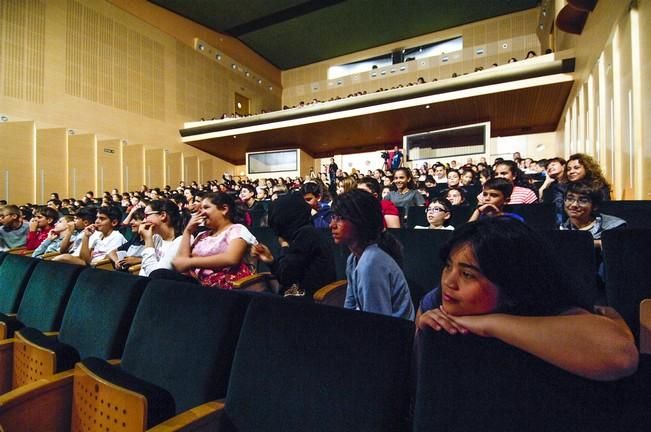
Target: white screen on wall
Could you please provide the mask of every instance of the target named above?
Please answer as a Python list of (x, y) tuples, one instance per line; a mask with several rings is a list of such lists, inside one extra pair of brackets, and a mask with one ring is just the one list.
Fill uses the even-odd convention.
[(248, 153), (248, 173), (252, 174), (273, 173), (277, 172), (296, 171), (298, 159), (297, 156), (297, 150), (289, 150), (285, 151), (266, 152), (256, 153)]

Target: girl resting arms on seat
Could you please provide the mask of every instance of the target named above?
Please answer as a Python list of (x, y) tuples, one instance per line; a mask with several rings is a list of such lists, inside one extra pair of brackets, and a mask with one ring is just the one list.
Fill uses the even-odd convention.
[(440, 252), (444, 266), (439, 287), (427, 294), (421, 302), (416, 321), (419, 329), (430, 327), (437, 331), (444, 330), (451, 334), (473, 333), (485, 337), (494, 337), (536, 356), (564, 370), (594, 380), (615, 380), (634, 373), (638, 363), (638, 354), (632, 334), (622, 319), (613, 310), (601, 309), (598, 315), (578, 306), (572, 298), (568, 278), (560, 272), (552, 253), (540, 236), (521, 222), (509, 217), (498, 216), (466, 224), (456, 231), (452, 239)]

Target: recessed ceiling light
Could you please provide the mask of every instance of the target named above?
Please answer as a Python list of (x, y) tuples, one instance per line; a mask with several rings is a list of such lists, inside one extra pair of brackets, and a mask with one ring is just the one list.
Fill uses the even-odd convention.
[(426, 109), (430, 109), (430, 105), (426, 105), (425, 108)]
[(237, 65), (233, 63), (231, 66), (232, 69), (236, 69), (237, 67)]
[(217, 60), (221, 60), (222, 58), (221, 54), (216, 54), (216, 56), (215, 56)]

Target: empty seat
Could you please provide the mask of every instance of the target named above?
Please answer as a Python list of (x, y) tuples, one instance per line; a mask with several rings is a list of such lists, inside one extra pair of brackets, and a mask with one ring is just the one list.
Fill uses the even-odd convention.
[(34, 268), (38, 261), (28, 257), (12, 254), (7, 254), (0, 265), (0, 312), (4, 314), (15, 314), (17, 311), (28, 281)]
[(552, 230), (559, 227), (556, 226), (555, 213), (555, 208), (553, 203), (543, 203), (539, 204), (524, 204), (506, 205), (504, 211), (514, 213), (523, 217), (527, 225), (536, 230)]
[(55, 331), (59, 329), (66, 305), (73, 287), (79, 274), (84, 268), (80, 266), (46, 261), (40, 261), (35, 267), (26, 287), (16, 316), (0, 314), (0, 339), (13, 337), (14, 331), (26, 326), (31, 327), (43, 332)]
[(628, 229), (651, 229), (651, 201), (647, 200), (629, 200), (627, 201), (606, 201), (602, 203), (599, 210), (603, 213), (619, 217), (626, 220)]
[[(590, 310), (594, 304), (605, 304), (605, 296), (597, 282), (597, 269), (594, 242), (591, 234), (586, 231), (575, 231), (543, 230), (540, 235), (546, 240), (558, 259), (559, 271), (567, 278), (572, 279), (570, 284), (573, 288), (572, 297), (577, 305), (580, 305)], [(523, 275), (523, 282), (527, 277)]]
[(385, 316), (316, 305), (281, 300), (255, 298), (249, 306), (236, 351), (224, 408), (220, 421), (221, 429), (210, 430), (243, 431), (404, 431), (408, 405), (408, 376), (414, 325), (408, 321)]
[(592, 381), (566, 372), (534, 356), (495, 339), (471, 335), (461, 336), (428, 330), (418, 332), (415, 406), (413, 431), (469, 431), (519, 432), (524, 431), (616, 431), (622, 409), (617, 383)]
[(607, 230), (602, 235), (602, 250), (604, 266), (604, 277), (607, 303), (620, 313), (633, 332), (637, 340), (639, 336), (639, 303), (646, 298), (651, 298), (651, 247), (651, 230), (642, 230), (627, 229), (623, 230)]
[(440, 248), (452, 237), (453, 231), (441, 230), (389, 230), (403, 245), (403, 269), (409, 288), (414, 306), (417, 309), (421, 299), (427, 292), (439, 285), (442, 265), (439, 255)]
[(55, 373), (71, 369), (78, 360), (91, 356), (107, 359), (120, 358), (133, 316), (147, 279), (117, 272), (109, 272), (90, 268), (82, 272), (77, 279), (64, 314), (59, 335), (48, 335), (34, 328), (26, 327), (16, 332), (13, 348), (13, 368), (12, 387), (16, 388)]

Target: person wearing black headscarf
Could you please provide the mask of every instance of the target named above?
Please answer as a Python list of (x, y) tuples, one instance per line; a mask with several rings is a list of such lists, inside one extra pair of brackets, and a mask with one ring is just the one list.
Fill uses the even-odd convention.
[[(311, 300), (314, 293), (323, 286), (336, 280), (335, 261), (332, 247), (324, 235), (318, 232), (311, 223), (311, 208), (300, 193), (295, 193), (282, 196), (271, 203), (269, 211), (269, 225), (277, 236), (281, 249), (279, 256), (274, 257), (267, 245), (258, 244), (253, 247), (252, 254), (267, 264), (283, 288), (285, 295), (299, 295)], [(295, 283), (296, 287), (292, 288)]]

